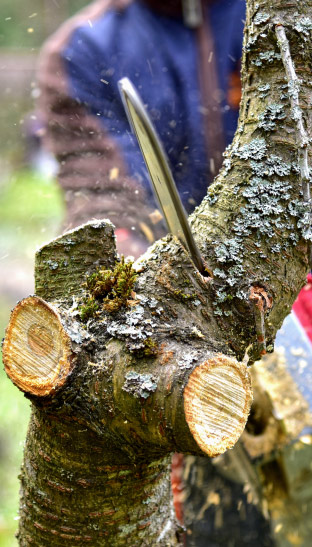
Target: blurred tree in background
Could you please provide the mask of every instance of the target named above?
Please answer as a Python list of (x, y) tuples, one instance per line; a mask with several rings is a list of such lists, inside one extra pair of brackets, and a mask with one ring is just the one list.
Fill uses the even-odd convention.
[[(0, 5), (0, 212), (0, 335), (1, 339), (9, 317), (10, 310), (20, 298), (33, 291), (33, 261), (36, 248), (56, 234), (60, 227), (63, 210), (61, 193), (53, 178), (34, 169), (29, 163), (29, 156), (27, 152), (28, 125), (37, 121), (33, 103), (37, 93), (35, 78), (37, 57), (43, 42), (67, 17), (87, 4), (86, 0), (15, 0), (1, 0)], [(0, 377), (0, 547), (17, 546), (15, 534), (18, 503), (18, 474), (22, 457), (23, 446), (29, 413), (29, 405), (6, 378), (1, 365)]]

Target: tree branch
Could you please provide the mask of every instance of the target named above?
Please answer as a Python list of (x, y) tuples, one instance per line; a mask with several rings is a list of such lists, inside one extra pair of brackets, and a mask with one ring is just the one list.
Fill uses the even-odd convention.
[[(288, 82), (288, 90), (291, 106), (292, 114), (292, 118), (296, 121), (297, 131), (298, 157), (298, 162), (300, 170), (303, 196), (304, 201), (309, 205), (309, 214), (307, 232), (310, 232), (311, 222), (312, 217), (311, 206), (310, 181), (310, 172), (308, 160), (308, 151), (309, 137), (304, 127), (303, 114), (302, 110), (300, 106), (299, 93), (301, 82), (296, 73), (290, 50), (289, 42), (287, 38), (284, 26), (279, 23), (274, 27), (280, 48), (281, 55)], [(312, 267), (312, 251), (311, 242), (309, 242), (309, 258), (310, 270)]]
[[(13, 311), (4, 342), (3, 353), (6, 371), (13, 382), (41, 407), (40, 397), (44, 399), (44, 405), (52, 410), (74, 393), (83, 393), (82, 406), (76, 405), (72, 411), (90, 426), (90, 418), (86, 419), (90, 390), (97, 393), (92, 397), (92, 428), (104, 436), (109, 422), (111, 432), (124, 437), (124, 445), (131, 449), (133, 429), (141, 440), (133, 453), (138, 456), (143, 441), (145, 456), (148, 452), (162, 454), (172, 451), (201, 452), (214, 456), (233, 446), (243, 431), (251, 404), (250, 378), (245, 366), (234, 359), (211, 351), (202, 334), (194, 325), (194, 338), (201, 341), (201, 347), (188, 356), (188, 344), (182, 341), (174, 343), (163, 329), (162, 314), (155, 317), (156, 302), (150, 302), (149, 314), (142, 306), (142, 297), (137, 296), (133, 306), (111, 314), (106, 307), (88, 320), (88, 329), (82, 320), (79, 304), (83, 290), (76, 287), (73, 308), (72, 284), (64, 283), (63, 262), (78, 262), (79, 254), (87, 249), (94, 260), (99, 254), (103, 262), (102, 247), (95, 243), (111, 226), (102, 221), (90, 223), (63, 235), (40, 250), (37, 256), (38, 269), (36, 276), (41, 295), (50, 294), (50, 286), (41, 281), (53, 274), (53, 285), (63, 292), (63, 299), (49, 304), (36, 296), (25, 298)], [(51, 270), (49, 265), (57, 249), (60, 266)], [(173, 298), (182, 298), (178, 289), (171, 289)], [(90, 270), (90, 263), (81, 261), (80, 272), (83, 264), (86, 271)], [(111, 256), (108, 251), (107, 264), (111, 264)], [(90, 232), (94, 243), (93, 251), (90, 241)], [(113, 237), (111, 253), (115, 252)], [(49, 274), (42, 269), (45, 263)], [(109, 375), (106, 365), (107, 361), (110, 365)], [(162, 408), (160, 419), (157, 408)], [(190, 329), (187, 336), (193, 336)]]
[[(205, 278), (197, 271), (188, 254), (176, 238), (169, 236), (155, 243), (134, 266), (137, 272), (132, 305), (98, 307), (86, 321), (80, 314), (84, 295), (84, 276), (95, 271), (97, 264), (110, 271), (115, 265), (116, 257), (112, 227), (103, 221), (83, 227), (45, 246), (37, 255), (36, 296), (21, 302), (13, 313), (4, 345), (4, 361), (9, 376), (32, 400), (34, 407), (22, 478), (21, 531), (26, 543), (58, 545), (78, 537), (95, 545), (145, 544), (141, 527), (148, 526), (150, 543), (161, 537), (163, 544), (175, 545), (168, 493), (168, 478), (156, 481), (157, 496), (151, 501), (151, 521), (131, 517), (132, 501), (137, 515), (141, 515), (142, 496), (134, 494), (131, 480), (122, 482), (120, 478), (124, 472), (133, 477), (133, 466), (143, 481), (150, 481), (150, 463), (168, 474), (168, 452), (176, 450), (197, 454), (215, 455), (233, 446), (243, 429), (251, 399), (246, 355), (250, 363), (267, 350), (272, 351), (275, 334), (305, 281), (308, 264), (307, 247), (310, 237), (306, 222), (309, 199), (307, 162), (311, 121), (311, 90), (309, 86), (311, 49), (310, 25), (305, 20), (312, 7), (312, 1), (272, 5), (271, 0), (249, 0), (243, 62), (243, 92), (238, 129), (232, 145), (227, 151), (223, 168), (202, 203), (190, 218), (195, 236), (211, 275)], [(277, 17), (296, 29), (292, 34), (292, 54), (283, 28), (276, 26)], [(300, 110), (298, 81), (294, 67), (302, 74), (301, 99), (307, 103), (307, 111)], [(100, 517), (96, 529), (89, 522), (102, 504), (108, 507)], [(118, 478), (110, 483), (110, 470), (118, 457)], [(159, 510), (162, 493), (166, 500), (166, 518)], [(97, 242), (104, 237), (105, 260), (100, 261), (104, 250)], [(98, 481), (101, 460), (105, 460), (105, 470)], [(129, 499), (123, 500), (119, 490), (120, 483)], [(288, 85), (280, 78), (285, 69), (288, 77)], [(56, 508), (57, 514), (47, 514), (46, 507)], [(107, 480), (105, 495), (98, 495)], [(70, 514), (63, 512), (70, 504)]]

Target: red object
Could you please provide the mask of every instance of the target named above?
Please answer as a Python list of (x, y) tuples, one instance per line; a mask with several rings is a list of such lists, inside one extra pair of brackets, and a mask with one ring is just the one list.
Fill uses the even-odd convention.
[(303, 287), (298, 296), (293, 306), (293, 310), (299, 320), (309, 339), (312, 344), (312, 275), (310, 272), (307, 277), (307, 284)]
[(121, 243), (129, 239), (131, 234), (130, 234), (129, 230), (123, 228), (119, 228), (115, 230), (115, 233), (117, 240), (118, 243)]

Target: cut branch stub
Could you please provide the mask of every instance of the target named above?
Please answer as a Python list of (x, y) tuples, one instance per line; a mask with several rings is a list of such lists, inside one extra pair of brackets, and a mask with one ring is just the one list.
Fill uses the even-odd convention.
[(59, 314), (50, 306), (39, 297), (33, 296), (20, 301), (13, 311), (6, 331), (6, 335), (3, 346), (3, 359), (6, 372), (11, 379), (22, 391), (39, 396), (46, 396), (63, 385), (73, 365), (74, 354), (72, 353), (70, 338), (63, 328)]
[(249, 371), (245, 365), (220, 354), (197, 367), (191, 374), (187, 385), (184, 391), (184, 408), (187, 423), (194, 438), (200, 448), (211, 457), (218, 455), (233, 447), (243, 432), (249, 413), (252, 400), (252, 392)]
[(94, 220), (65, 233), (42, 247), (36, 252), (35, 277), (35, 291), (37, 295), (49, 301), (54, 301), (61, 298), (81, 292), (82, 283), (86, 275), (94, 272), (99, 267), (106, 269), (112, 269), (115, 265), (117, 257), (116, 252), (116, 245), (113, 224), (108, 220)]

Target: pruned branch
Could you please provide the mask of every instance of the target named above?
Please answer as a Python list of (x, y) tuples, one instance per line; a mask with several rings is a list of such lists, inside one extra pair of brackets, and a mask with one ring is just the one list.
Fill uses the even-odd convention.
[(13, 382), (22, 390), (37, 396), (45, 396), (50, 395), (64, 384), (72, 369), (75, 357), (71, 347), (71, 341), (62, 324), (58, 312), (40, 298), (34, 296), (22, 300), (13, 310), (3, 346), (3, 357), (6, 372)]
[[(36, 278), (36, 296), (22, 301), (13, 313), (4, 345), (5, 366), (9, 376), (33, 401), (33, 415), (28, 437), (22, 481), (22, 503), (20, 528), (24, 543), (59, 545), (77, 541), (99, 545), (144, 545), (144, 529), (148, 527), (150, 544), (176, 545), (175, 528), (170, 509), (168, 455), (173, 450), (189, 453), (215, 455), (233, 446), (243, 430), (252, 399), (247, 366), (267, 351), (272, 351), (275, 334), (305, 281), (308, 264), (309, 227), (306, 222), (310, 204), (308, 162), (311, 120), (310, 58), (312, 53), (311, 24), (305, 20), (312, 7), (311, 1), (272, 5), (269, 0), (248, 1), (243, 66), (243, 92), (238, 129), (231, 147), (227, 150), (223, 168), (202, 203), (190, 218), (192, 228), (210, 275), (204, 278), (196, 269), (189, 255), (176, 238), (169, 236), (157, 242), (134, 264), (135, 270), (127, 296), (116, 303), (116, 283), (112, 283), (101, 302), (86, 314), (81, 311), (86, 295), (85, 278), (99, 269), (116, 272), (116, 254), (111, 224), (104, 221), (89, 224), (59, 238), (42, 249), (37, 255)], [(102, 273), (101, 284), (112, 277)], [(300, 100), (297, 73), (300, 77)], [(151, 495), (153, 480), (155, 494)]]
[[(202, 348), (187, 359), (187, 343), (174, 343), (166, 333), (161, 342), (156, 336), (162, 325), (162, 318), (145, 319), (149, 334), (142, 334), (142, 327), (135, 329), (139, 315), (143, 326), (142, 299), (137, 298), (130, 307), (118, 308), (103, 306), (94, 318), (88, 319), (88, 330), (81, 318), (80, 306), (76, 304), (74, 318), (68, 304), (72, 301), (71, 294), (64, 293), (62, 300), (51, 305), (36, 296), (24, 299), (14, 310), (7, 331), (3, 352), (6, 371), (12, 381), (41, 407), (40, 397), (44, 397), (44, 406), (54, 408), (73, 394), (84, 392), (81, 408), (75, 406), (75, 416), (91, 425), (85, 417), (89, 391), (97, 390), (98, 394), (92, 399), (93, 413), (92, 423), (96, 430), (104, 434), (112, 412), (117, 416), (110, 426), (111, 432), (124, 437), (125, 443), (129, 444), (128, 450), (132, 450), (132, 437), (129, 433), (129, 420), (139, 438), (146, 443), (144, 451), (161, 454), (172, 451), (201, 452), (214, 456), (233, 446), (243, 431), (248, 415), (252, 398), (249, 374), (245, 365), (221, 354), (214, 354), (206, 343), (202, 343)], [(88, 224), (57, 239), (58, 253), (63, 255), (73, 234), (79, 233), (80, 248), (84, 248), (90, 233), (102, 235), (104, 222)], [(55, 251), (55, 241), (40, 251), (39, 256), (52, 257)], [(98, 395), (110, 392), (108, 413), (106, 398)], [(143, 343), (131, 342), (131, 337), (140, 337)], [(111, 364), (109, 376), (105, 365), (106, 361)], [(91, 278), (94, 286), (98, 286), (93, 274)], [(112, 292), (115, 299), (120, 299), (120, 294)], [(102, 324), (104, 329), (101, 336), (98, 329)], [(97, 245), (94, 253), (100, 253), (101, 249)], [(112, 341), (110, 333), (114, 332), (116, 340)], [(162, 408), (160, 419), (156, 408)], [(129, 324), (128, 333), (123, 325)], [(91, 340), (97, 340), (92, 347)], [(68, 252), (73, 253), (73, 245)], [(97, 334), (92, 336), (93, 328)], [(76, 297), (79, 303), (79, 291)]]

